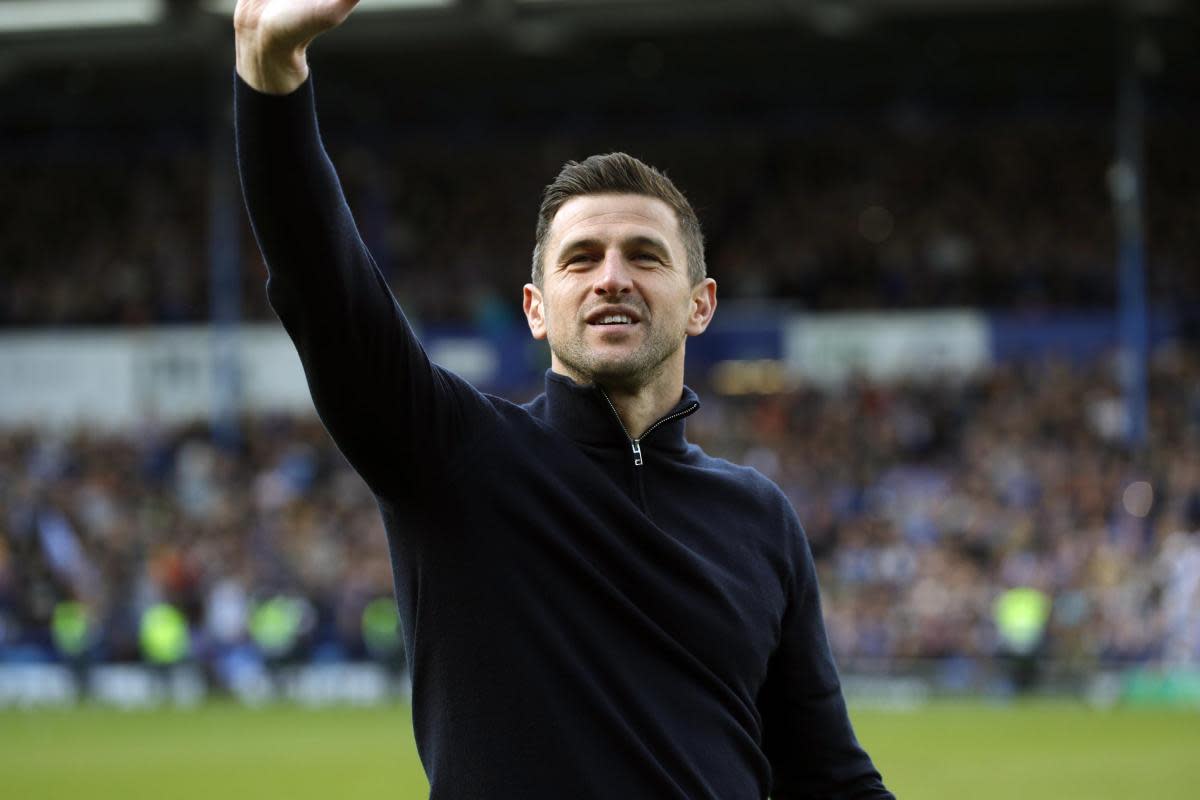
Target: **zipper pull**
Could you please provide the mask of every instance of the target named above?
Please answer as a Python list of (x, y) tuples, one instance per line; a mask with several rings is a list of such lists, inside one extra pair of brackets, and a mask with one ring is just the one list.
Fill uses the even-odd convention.
[(631, 445), (634, 456), (634, 466), (640, 466), (643, 464), (643, 459), (639, 440), (632, 440)]

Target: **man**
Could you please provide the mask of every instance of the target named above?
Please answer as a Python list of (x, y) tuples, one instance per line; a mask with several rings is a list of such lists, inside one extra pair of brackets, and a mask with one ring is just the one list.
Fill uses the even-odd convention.
[(705, 277), (699, 225), (688, 203), (665, 177), (626, 155), (610, 155), (567, 166), (546, 192), (538, 224), (532, 282), (524, 287), (524, 309), (533, 336), (548, 339), (553, 357), (544, 394), (523, 407), (484, 394), (428, 361), (358, 234), (318, 132), (304, 51), (314, 37), (345, 20), (353, 0), (240, 0), (236, 13), (238, 153), (248, 210), (270, 272), (268, 297), (298, 349), (318, 411), (337, 444), (375, 493), (387, 530), (401, 618), (412, 669), (414, 728), (433, 798), (713, 798), (891, 798), (852, 732), (822, 622), (812, 557), (794, 513), (778, 488), (757, 473), (707, 456), (685, 441), (683, 420), (700, 405), (683, 383), (685, 339), (705, 331), (716, 307), (715, 281)]

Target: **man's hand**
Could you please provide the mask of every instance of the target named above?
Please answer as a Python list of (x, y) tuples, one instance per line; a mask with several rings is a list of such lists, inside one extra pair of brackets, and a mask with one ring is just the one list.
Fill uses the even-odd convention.
[(359, 0), (238, 0), (234, 15), (237, 72), (246, 83), (260, 92), (279, 95), (291, 93), (304, 82), (308, 75), (306, 52), (308, 45), (319, 35), (340, 25), (350, 14)]

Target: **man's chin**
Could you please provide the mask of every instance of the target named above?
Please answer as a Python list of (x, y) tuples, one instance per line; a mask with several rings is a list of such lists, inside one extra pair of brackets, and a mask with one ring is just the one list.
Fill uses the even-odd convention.
[[(566, 373), (578, 380), (624, 390), (638, 389), (650, 381), (660, 370), (666, 358), (657, 356), (650, 348), (630, 342), (626, 344), (607, 343), (595, 346), (559, 349), (552, 348), (557, 360)], [(584, 342), (575, 342), (580, 346)]]
[(624, 357), (598, 358), (590, 363), (590, 377), (592, 382), (607, 387), (624, 390), (636, 390), (650, 382), (654, 371), (645, 359), (632, 354)]
[(577, 381), (586, 384), (594, 384), (621, 389), (639, 386), (644, 380), (644, 368), (636, 360), (627, 358), (590, 358), (577, 361), (559, 359), (564, 370)]

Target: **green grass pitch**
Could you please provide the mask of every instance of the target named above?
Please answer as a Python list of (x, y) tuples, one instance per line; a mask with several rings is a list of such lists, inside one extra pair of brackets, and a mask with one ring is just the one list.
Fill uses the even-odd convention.
[[(0, 796), (14, 800), (94, 800), (154, 798), (280, 798), (326, 800), (427, 798), (427, 786), (415, 754), (407, 707), (307, 710), (286, 705), (253, 709), (211, 703), (195, 709), (128, 712), (94, 708), (65, 711), (0, 711)], [(1016, 798), (1020, 800), (1134, 798), (1166, 800), (1200, 797), (1200, 712), (1158, 710), (1095, 711), (1076, 704), (1039, 702), (997, 706), (979, 703), (935, 704), (911, 711), (853, 710), (856, 729), (892, 788), (900, 798)]]

